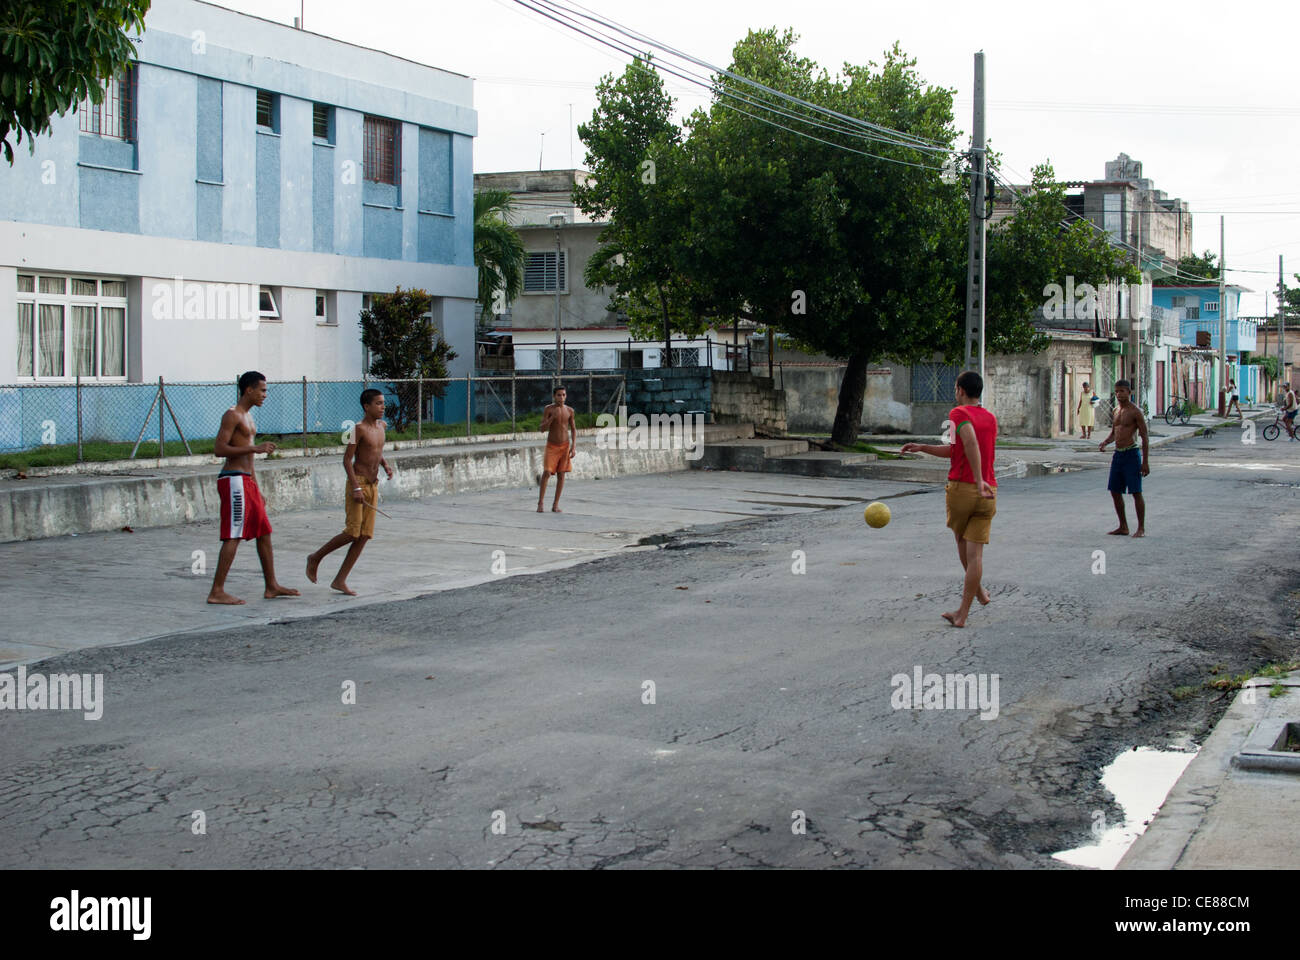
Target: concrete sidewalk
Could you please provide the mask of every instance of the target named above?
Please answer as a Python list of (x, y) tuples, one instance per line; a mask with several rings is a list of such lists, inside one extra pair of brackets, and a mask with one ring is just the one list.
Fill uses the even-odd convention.
[(0, 669), (87, 647), (134, 642), (169, 635), (299, 619), (471, 585), (509, 575), (557, 569), (621, 552), (644, 538), (698, 526), (806, 512), (933, 489), (908, 483), (818, 480), (813, 494), (803, 478), (681, 470), (670, 473), (596, 481), (567, 481), (559, 514), (550, 512), (555, 486), (549, 488), (545, 513), (536, 513), (537, 487), (445, 495), (418, 500), (384, 501), (374, 541), (368, 544), (348, 582), (361, 596), (351, 599), (327, 587), (343, 558), (341, 549), (324, 560), (316, 586), (305, 581), (305, 557), (343, 528), (343, 507), (271, 513), (277, 576), (284, 585), (303, 590), (302, 598), (264, 600), (255, 544), (242, 545), (228, 581), (228, 591), (248, 602), (236, 608), (205, 604), (220, 544), (214, 520), (128, 532), (117, 531), (0, 544), (0, 563), (5, 571), (5, 616), (0, 631)]
[(1275, 769), (1253, 769), (1249, 766), (1270, 745), (1283, 722), (1300, 725), (1300, 673), (1294, 673), (1279, 682), (1280, 696), (1270, 696), (1275, 680), (1252, 680), (1245, 686), (1169, 794), (1153, 821), (1127, 852), (1117, 869), (1142, 870), (1203, 869), (1294, 869), (1298, 860), (1291, 826), (1300, 818), (1300, 752), (1293, 752), (1289, 758), (1265, 757)]

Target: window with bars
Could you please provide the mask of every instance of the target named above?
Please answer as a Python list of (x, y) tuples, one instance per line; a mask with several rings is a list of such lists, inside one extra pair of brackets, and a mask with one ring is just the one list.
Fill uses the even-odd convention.
[(567, 259), (564, 251), (550, 251), (546, 252), (529, 252), (524, 275), (524, 293), (554, 293), (557, 289), (561, 292), (567, 292)]
[(676, 367), (696, 367), (700, 366), (700, 348), (673, 348), (672, 353), (672, 364)]
[(129, 69), (124, 74), (105, 82), (103, 100), (97, 104), (89, 97), (79, 104), (80, 132), (128, 141), (135, 141), (134, 82), (134, 71)]
[(124, 280), (100, 280), (96, 278), (19, 274), (17, 278), (17, 377), (38, 379), (68, 379), (79, 376), (88, 379), (124, 379), (126, 375), (126, 284)]
[(958, 366), (932, 362), (930, 363), (916, 363), (911, 366), (911, 399), (913, 403), (955, 403), (954, 392), (957, 377), (962, 370)]
[(377, 117), (365, 116), (364, 121), (364, 178), (369, 181), (396, 185), (400, 159), (400, 131), (397, 121)]
[[(571, 371), (584, 369), (584, 349), (570, 349), (566, 348), (562, 352), (562, 370)], [(556, 351), (552, 348), (539, 350), (539, 369), (543, 371), (553, 371), (555, 367), (555, 361)]]
[(330, 131), (330, 118), (331, 109), (328, 105), (320, 104), (313, 104), (313, 135), (314, 139), (331, 142)]
[(277, 132), (277, 97), (273, 92), (257, 90), (256, 121), (258, 127), (273, 132)]

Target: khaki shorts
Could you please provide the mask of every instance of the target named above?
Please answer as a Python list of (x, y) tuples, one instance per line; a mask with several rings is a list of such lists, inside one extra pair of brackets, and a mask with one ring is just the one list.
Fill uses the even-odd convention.
[(373, 537), (377, 510), (371, 508), (378, 507), (378, 483), (359, 478), (357, 483), (367, 504), (357, 502), (353, 497), (353, 488), (348, 484), (345, 496), (345, 533), (353, 537)]
[(991, 522), (996, 513), (996, 498), (987, 499), (980, 496), (978, 484), (949, 480), (946, 486), (946, 506), (947, 526), (955, 532), (957, 536), (968, 541), (986, 544), (990, 542)]

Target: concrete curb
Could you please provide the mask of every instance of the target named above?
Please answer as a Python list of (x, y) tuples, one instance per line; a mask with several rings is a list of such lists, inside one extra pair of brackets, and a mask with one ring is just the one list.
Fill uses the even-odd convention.
[[(1194, 838), (1207, 829), (1210, 821), (1223, 822), (1248, 813), (1235, 806), (1226, 806), (1220, 802), (1223, 788), (1238, 770), (1234, 761), (1255, 728), (1286, 707), (1270, 702), (1269, 690), (1276, 681), (1294, 689), (1298, 675), (1293, 674), (1282, 680), (1255, 678), (1245, 684), (1200, 750), (1171, 790), (1145, 832), (1134, 842), (1115, 869), (1125, 870), (1169, 870), (1178, 868)], [(1262, 774), (1292, 780), (1294, 774)], [(1259, 867), (1263, 864), (1244, 862), (1240, 866)]]

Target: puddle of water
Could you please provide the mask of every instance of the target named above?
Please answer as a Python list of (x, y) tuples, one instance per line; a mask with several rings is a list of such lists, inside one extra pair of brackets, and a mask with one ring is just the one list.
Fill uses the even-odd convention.
[(1216, 462), (1197, 462), (1195, 466), (1230, 468), (1253, 470), (1280, 471), (1284, 468), (1275, 465), (1260, 463)]
[(1113, 869), (1158, 811), (1173, 786), (1197, 753), (1142, 747), (1126, 750), (1106, 767), (1101, 778), (1102, 785), (1111, 792), (1124, 812), (1124, 824), (1109, 825), (1102, 810), (1093, 811), (1093, 829), (1097, 843), (1053, 854), (1054, 858), (1073, 865), (1101, 869)]
[(1017, 461), (1012, 475), (1017, 478), (1030, 476), (1034, 477), (1080, 471), (1085, 468), (1080, 466), (1049, 462), (1039, 463), (1030, 463), (1023, 461)]

